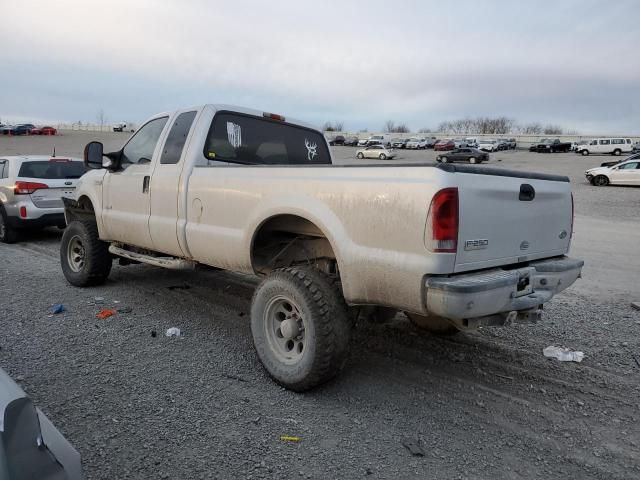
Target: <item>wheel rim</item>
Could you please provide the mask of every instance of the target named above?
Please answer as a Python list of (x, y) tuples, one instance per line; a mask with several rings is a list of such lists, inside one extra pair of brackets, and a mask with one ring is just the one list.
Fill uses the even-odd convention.
[(596, 185), (601, 186), (603, 186), (607, 184), (607, 180), (606, 177), (602, 176), (598, 176), (595, 180)]
[(67, 261), (69, 266), (72, 271), (76, 272), (80, 272), (84, 268), (86, 252), (81, 238), (77, 235), (70, 239), (67, 249)]
[(381, 160), (385, 160), (386, 159), (386, 155), (382, 154), (381, 153), (380, 158)]
[(472, 157), (471, 159), (470, 157), (470, 163), (475, 164), (476, 162), (476, 158)]
[(280, 295), (272, 299), (268, 304), (265, 310), (263, 321), (266, 331), (266, 336), (270, 349), (279, 361), (286, 364), (297, 364), (303, 357), (307, 347), (306, 342), (306, 322), (301, 310), (295, 302), (286, 296)]

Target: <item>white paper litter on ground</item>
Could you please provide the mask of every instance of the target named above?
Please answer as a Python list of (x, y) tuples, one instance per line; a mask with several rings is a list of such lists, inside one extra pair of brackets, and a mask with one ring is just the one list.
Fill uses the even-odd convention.
[(573, 351), (569, 349), (555, 346), (549, 346), (545, 348), (544, 347), (543, 352), (544, 356), (550, 358), (555, 358), (560, 361), (567, 362), (571, 361), (580, 363), (584, 357), (584, 353), (580, 351)]

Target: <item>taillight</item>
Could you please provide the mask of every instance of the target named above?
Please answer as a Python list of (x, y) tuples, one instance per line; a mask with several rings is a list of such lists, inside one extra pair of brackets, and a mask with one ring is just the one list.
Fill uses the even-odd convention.
[(440, 190), (434, 196), (431, 203), (427, 219), (426, 239), (426, 245), (432, 252), (455, 253), (457, 250), (459, 215), (459, 210), (458, 189), (454, 187)]
[(44, 189), (49, 189), (48, 185), (42, 183), (34, 182), (25, 182), (19, 181), (15, 183), (14, 190), (14, 194), (31, 194), (37, 190)]
[(284, 122), (285, 121), (285, 117), (281, 115), (272, 113), (264, 112), (263, 113), (263, 117), (278, 121)]

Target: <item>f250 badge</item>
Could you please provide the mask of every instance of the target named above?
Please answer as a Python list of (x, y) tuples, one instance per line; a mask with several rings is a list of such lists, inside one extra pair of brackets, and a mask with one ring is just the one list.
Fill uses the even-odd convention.
[(489, 239), (474, 239), (472, 240), (466, 240), (464, 244), (464, 249), (465, 251), (485, 249), (488, 248)]

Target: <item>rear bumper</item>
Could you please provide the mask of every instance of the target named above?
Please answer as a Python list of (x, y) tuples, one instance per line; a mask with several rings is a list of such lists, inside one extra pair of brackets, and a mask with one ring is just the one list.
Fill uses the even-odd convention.
[(549, 301), (556, 294), (572, 285), (580, 277), (584, 261), (565, 257), (554, 258), (531, 262), (529, 266), (514, 270), (494, 269), (480, 272), (444, 277), (428, 277), (425, 282), (425, 303), (429, 313), (454, 320), (475, 319), (503, 313), (530, 311)]
[(60, 212), (61, 213), (54, 213), (44, 214), (36, 218), (30, 218), (24, 219), (19, 217), (11, 216), (7, 216), (7, 222), (10, 227), (14, 229), (35, 229), (44, 228), (50, 226), (62, 226), (66, 225), (65, 220), (64, 213)]

